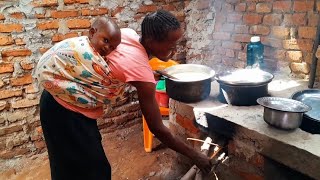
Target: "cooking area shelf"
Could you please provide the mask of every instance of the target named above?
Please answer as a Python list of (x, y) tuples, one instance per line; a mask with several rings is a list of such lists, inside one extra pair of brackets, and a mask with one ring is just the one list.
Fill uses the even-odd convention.
[[(207, 132), (222, 134), (227, 136), (232, 137), (236, 134), (244, 137), (242, 138), (248, 138), (252, 141), (258, 144), (260, 153), (285, 165), (316, 179), (320, 179), (320, 171), (317, 170), (320, 166), (320, 135), (308, 133), (299, 129), (288, 131), (280, 130), (268, 125), (263, 119), (263, 115), (264, 107), (259, 105), (247, 106), (233, 106), (222, 102), (218, 100), (219, 90), (219, 85), (216, 81), (211, 83), (211, 92), (209, 98), (197, 103), (183, 103), (184, 105), (191, 106), (193, 109), (197, 124), (201, 126), (200, 130)], [(287, 77), (282, 77), (275, 75), (274, 79), (269, 85), (269, 95), (276, 97), (290, 98), (293, 93), (301, 90), (308, 89), (307, 85), (307, 81), (299, 79), (295, 79)], [(181, 102), (171, 100), (170, 106), (177, 108)], [(197, 114), (202, 114), (202, 117), (197, 117)], [(296, 165), (302, 162), (305, 163), (302, 165)]]

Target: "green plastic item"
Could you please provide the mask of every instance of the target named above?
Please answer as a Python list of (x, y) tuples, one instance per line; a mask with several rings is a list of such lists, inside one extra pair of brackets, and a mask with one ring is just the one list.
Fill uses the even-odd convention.
[(166, 79), (160, 79), (157, 84), (156, 86), (156, 90), (165, 91), (166, 91), (165, 80)]

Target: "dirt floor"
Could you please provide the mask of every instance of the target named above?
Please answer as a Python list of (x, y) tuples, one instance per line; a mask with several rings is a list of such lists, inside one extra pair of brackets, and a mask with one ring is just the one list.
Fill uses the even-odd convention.
[[(150, 153), (145, 152), (143, 147), (142, 124), (136, 124), (136, 125), (105, 134), (103, 137), (103, 143), (105, 151), (112, 167), (112, 179), (117, 180), (135, 180), (142, 179), (140, 180), (155, 179), (179, 179), (186, 171), (188, 167), (181, 165), (183, 160), (178, 160), (182, 158), (171, 150), (165, 147), (155, 138), (153, 144), (154, 150)], [(12, 160), (0, 161), (0, 179), (13, 180), (50, 180), (50, 171), (48, 158), (46, 153), (42, 153), (28, 158), (19, 158)]]

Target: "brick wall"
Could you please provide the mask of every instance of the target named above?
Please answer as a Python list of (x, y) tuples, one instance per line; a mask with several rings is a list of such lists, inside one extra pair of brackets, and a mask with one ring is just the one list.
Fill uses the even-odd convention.
[[(1, 48), (0, 66), (0, 158), (11, 158), (18, 155), (33, 153), (43, 151), (45, 146), (42, 135), (39, 119), (39, 90), (34, 88), (31, 73), (36, 63), (43, 53), (51, 47), (55, 43), (67, 38), (79, 36), (87, 34), (88, 29), (96, 16), (103, 15), (107, 15), (113, 17), (118, 23), (120, 27), (130, 27), (140, 32), (140, 26), (142, 19), (146, 13), (153, 11), (161, 7), (170, 11), (175, 14), (182, 22), (184, 21), (183, 2), (175, 0), (165, 1), (160, 0), (154, 1), (137, 1), (125, 0), (121, 1), (101, 0), (22, 0), (20, 1), (8, 1), (0, 2), (1, 9), (0, 14), (0, 50)], [(127, 99), (117, 104), (114, 111), (98, 121), (99, 126), (102, 132), (112, 131), (122, 124), (139, 122), (141, 118), (141, 114), (135, 91), (131, 91)], [(179, 55), (179, 60), (185, 60), (183, 56)], [(182, 49), (180, 49), (180, 54), (184, 54)]]
[[(319, 17), (320, 5), (320, 1), (308, 0), (224, 0), (193, 0), (186, 4), (186, 15), (187, 31), (186, 35), (187, 43), (187, 54), (186, 59), (188, 63), (199, 63), (206, 64), (219, 71), (233, 68), (244, 68), (246, 61), (246, 46), (250, 40), (250, 36), (257, 35), (261, 36), (265, 49), (264, 55), (269, 69), (285, 74), (289, 74), (303, 78), (307, 78), (309, 73), (312, 56), (312, 49), (315, 37)], [(317, 81), (319, 81), (320, 71), (318, 67), (317, 76)]]

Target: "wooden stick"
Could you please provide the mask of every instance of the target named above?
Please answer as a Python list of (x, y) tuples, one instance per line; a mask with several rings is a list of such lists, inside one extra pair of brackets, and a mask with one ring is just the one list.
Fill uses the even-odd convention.
[[(205, 141), (199, 139), (193, 138), (187, 138), (187, 140), (190, 140), (202, 142), (204, 143)], [(212, 143), (207, 143), (211, 145), (220, 146), (218, 144)]]
[(219, 152), (219, 151), (223, 149), (222, 147), (218, 147), (218, 150), (213, 153), (210, 157), (210, 159), (213, 159)]

